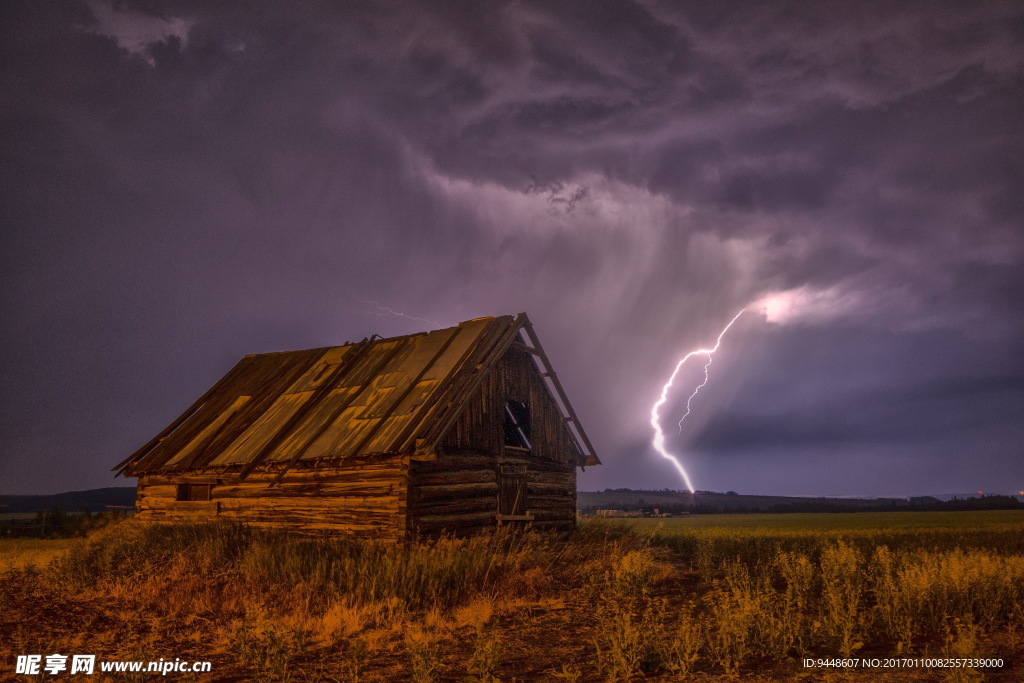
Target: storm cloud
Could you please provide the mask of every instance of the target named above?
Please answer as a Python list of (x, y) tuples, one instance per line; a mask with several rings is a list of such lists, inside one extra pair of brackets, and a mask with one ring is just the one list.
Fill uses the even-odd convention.
[(110, 485), (108, 469), (162, 428), (243, 354), (338, 344), (373, 334), (403, 334), (484, 315), (528, 312), (605, 464), (581, 475), (581, 487), (682, 487), (673, 468), (650, 449), (649, 409), (679, 357), (709, 343), (736, 312), (782, 291), (795, 306), (783, 320), (752, 308), (729, 334), (683, 432), (674, 434), (688, 391), (674, 392), (663, 412), (670, 448), (684, 456), (698, 488), (781, 494), (900, 494), (1024, 489), (1024, 267), (1024, 14), (1019, 3), (687, 3), (631, 2), (256, 3), (97, 2), (9, 2), (0, 11), (0, 216), (2, 220), (0, 493), (34, 493)]

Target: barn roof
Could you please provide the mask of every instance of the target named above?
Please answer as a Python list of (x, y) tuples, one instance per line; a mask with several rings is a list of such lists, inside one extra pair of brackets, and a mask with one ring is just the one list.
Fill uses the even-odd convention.
[(279, 471), (324, 460), (384, 453), (431, 453), (478, 386), (484, 374), (525, 331), (533, 346), (524, 346), (542, 363), (552, 396), (566, 413), (566, 424), (580, 452), (580, 465), (599, 462), (525, 314), (470, 320), (454, 327), (384, 340), (373, 337), (354, 344), (300, 351), (247, 355), (178, 418), (153, 439), (113, 469), (128, 476), (214, 468), (239, 469), (244, 474), (260, 466)]

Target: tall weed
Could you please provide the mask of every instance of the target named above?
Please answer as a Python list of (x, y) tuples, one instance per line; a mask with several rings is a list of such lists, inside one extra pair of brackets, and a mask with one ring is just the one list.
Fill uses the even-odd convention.
[(627, 681), (640, 673), (641, 666), (649, 647), (649, 633), (640, 617), (624, 601), (613, 599), (598, 609), (597, 622), (598, 626), (595, 647), (598, 670), (610, 681)]
[(863, 591), (862, 556), (857, 550), (844, 542), (840, 541), (827, 547), (821, 553), (821, 621), (827, 635), (833, 638), (840, 654), (847, 659), (855, 649), (859, 649), (864, 643), (855, 640), (860, 623), (860, 608)]
[(441, 662), (438, 648), (437, 637), (425, 628), (418, 626), (413, 626), (404, 633), (404, 641), (408, 659), (408, 669), (411, 679), (415, 683), (429, 683), (435, 680), (440, 669)]
[(700, 622), (695, 616), (693, 605), (688, 605), (681, 608), (674, 622), (665, 623), (664, 636), (660, 642), (660, 650), (659, 655), (663, 668), (680, 677), (686, 677), (692, 672), (699, 658), (704, 645), (704, 630)]

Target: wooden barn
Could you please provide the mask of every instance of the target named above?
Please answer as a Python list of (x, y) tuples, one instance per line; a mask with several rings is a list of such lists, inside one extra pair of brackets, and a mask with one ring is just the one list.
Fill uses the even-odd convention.
[(541, 528), (570, 529), (576, 519), (576, 468), (600, 463), (544, 352), (526, 314), (471, 320), (450, 328), (395, 338), (372, 338), (344, 346), (246, 356), (163, 431), (115, 468), (120, 475), (138, 477), (136, 517), (154, 521), (194, 521), (218, 518), (307, 531), (336, 531), (360, 536), (399, 539), (469, 533), (501, 523), (528, 523)]

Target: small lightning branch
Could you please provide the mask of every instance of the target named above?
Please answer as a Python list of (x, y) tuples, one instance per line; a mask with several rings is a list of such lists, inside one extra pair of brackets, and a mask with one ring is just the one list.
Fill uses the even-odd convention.
[(663, 387), (659, 398), (652, 407), (651, 414), (651, 425), (654, 430), (653, 446), (658, 453), (673, 464), (681, 475), (688, 490), (694, 492), (694, 487), (685, 469), (677, 457), (666, 450), (664, 433), (660, 425), (659, 414), (661, 407), (665, 404), (676, 377), (683, 366), (689, 359), (698, 356), (707, 356), (707, 361), (704, 367), (705, 373), (704, 381), (692, 392), (687, 401), (687, 410), (679, 424), (681, 430), (683, 420), (690, 414), (692, 401), (702, 387), (707, 384), (713, 355), (718, 349), (724, 336), (740, 316), (748, 310), (745, 308), (735, 315), (723, 329), (717, 337), (715, 345), (711, 348), (693, 350), (688, 353), (678, 362), (669, 379)]
[(444, 324), (431, 320), (406, 314), (395, 310), (390, 307), (382, 305), (378, 302), (374, 300), (369, 300), (356, 298), (356, 300), (367, 304), (371, 304), (377, 308), (377, 315), (391, 315), (396, 317), (400, 317), (412, 320), (423, 322), (438, 328), (444, 327)]

